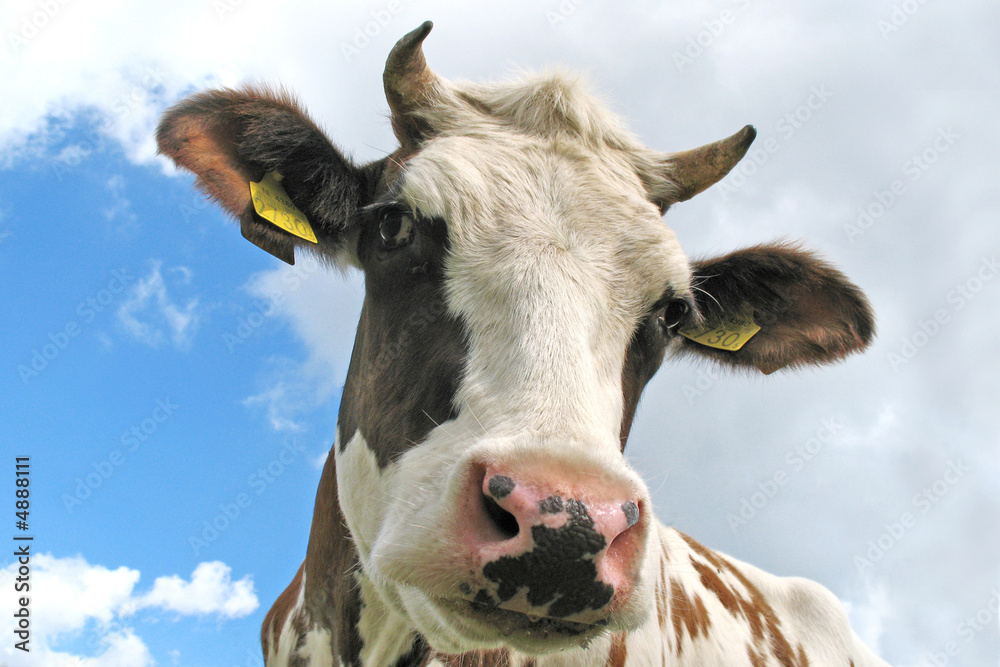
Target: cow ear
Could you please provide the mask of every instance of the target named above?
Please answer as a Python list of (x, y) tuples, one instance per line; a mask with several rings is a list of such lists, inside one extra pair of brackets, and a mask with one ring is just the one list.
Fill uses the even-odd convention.
[[(345, 246), (360, 209), (371, 201), (378, 176), (377, 164), (359, 168), (345, 157), (286, 92), (259, 86), (248, 86), (238, 89), (213, 90), (189, 97), (166, 112), (157, 130), (159, 151), (196, 175), (198, 187), (240, 222), (244, 237), (288, 263), (294, 263), (294, 246), (303, 246), (335, 258), (344, 258)], [(251, 196), (251, 181), (258, 187)], [(285, 205), (274, 203), (285, 198)]]
[[(697, 261), (693, 267), (694, 295), (704, 326), (696, 327), (682, 339), (685, 351), (715, 359), (727, 365), (756, 368), (766, 374), (785, 368), (834, 362), (867, 347), (875, 335), (874, 317), (865, 295), (839, 271), (813, 254), (790, 244), (772, 244), (746, 248), (721, 257)], [(732, 323), (742, 321), (744, 329)], [(720, 344), (729, 343), (728, 349)]]

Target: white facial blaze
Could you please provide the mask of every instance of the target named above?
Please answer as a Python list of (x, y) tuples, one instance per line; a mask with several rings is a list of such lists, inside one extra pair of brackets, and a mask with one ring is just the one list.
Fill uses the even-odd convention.
[(638, 178), (610, 155), (594, 157), (572, 146), (508, 136), (495, 139), (455, 137), (436, 139), (409, 163), (402, 195), (426, 215), (445, 218), (452, 246), (447, 263), (448, 308), (464, 323), (471, 341), (465, 380), (456, 402), (460, 409), (471, 409), (486, 429), (528, 429), (617, 449), (622, 413), (621, 373), (626, 349), (640, 316), (669, 288), (681, 295), (688, 290), (689, 266), (671, 231), (664, 226), (655, 207), (644, 199)]

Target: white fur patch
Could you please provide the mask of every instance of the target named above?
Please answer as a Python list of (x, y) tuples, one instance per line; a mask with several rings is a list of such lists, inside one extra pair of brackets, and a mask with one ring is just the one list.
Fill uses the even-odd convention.
[(311, 629), (306, 633), (303, 645), (298, 650), (296, 657), (303, 660), (308, 667), (332, 667), (340, 665), (340, 659), (335, 661), (331, 648), (331, 633), (328, 629), (316, 626)]
[(385, 470), (380, 470), (377, 459), (359, 430), (352, 435), (342, 453), (338, 427), (338, 434), (334, 446), (340, 505), (363, 564), (367, 565), (371, 547), (381, 528), (391, 500), (391, 479), (395, 476), (396, 466), (390, 464)]
[(363, 577), (361, 581), (362, 608), (358, 628), (363, 644), (361, 656), (363, 665), (394, 665), (399, 657), (409, 651), (415, 638), (415, 634), (409, 621), (387, 607), (373, 589), (371, 581)]

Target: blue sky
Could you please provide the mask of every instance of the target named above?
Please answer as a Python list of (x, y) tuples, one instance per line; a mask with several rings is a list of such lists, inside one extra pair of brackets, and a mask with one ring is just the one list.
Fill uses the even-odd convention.
[[(32, 455), (34, 549), (64, 557), (81, 555), (90, 563), (125, 565), (143, 573), (133, 593), (148, 591), (157, 572), (189, 578), (197, 563), (224, 560), (233, 583), (249, 576), (254, 594), (274, 598), (282, 586), (276, 579), (269, 588), (252, 576), (263, 567), (293, 571), (303, 551), (318, 470), (316, 462), (330, 441), (338, 392), (326, 392), (322, 406), (293, 416), (309, 425), (282, 433), (272, 428), (267, 413), (247, 401), (270, 387), (274, 377), (305, 353), (280, 339), (288, 335), (270, 302), (246, 290), (247, 276), (269, 268), (269, 258), (234, 245), (234, 253), (218, 253), (213, 244), (234, 240), (215, 209), (196, 209), (186, 221), (179, 207), (192, 203), (190, 183), (128, 164), (117, 149), (100, 149), (54, 183), (51, 163), (29, 165), (4, 173), (5, 221), (13, 231), (3, 242), (5, 294), (16, 296), (3, 326), (5, 340), (19, 341), (5, 352), (8, 377), (1, 406), (6, 451)], [(180, 664), (223, 664), (240, 649), (257, 647), (255, 622), (238, 623), (213, 613), (157, 616), (130, 619), (161, 663), (179, 636), (203, 649)], [(86, 628), (55, 645), (70, 651), (100, 634)], [(53, 245), (39, 255), (31, 226), (40, 222)], [(271, 523), (277, 538), (268, 549), (258, 540), (264, 523)], [(234, 616), (241, 619), (260, 611), (256, 597)], [(256, 328), (239, 326), (270, 313)], [(71, 130), (64, 141), (73, 142), (79, 135)]]
[[(646, 392), (628, 454), (650, 484), (660, 518), (709, 545), (777, 573), (808, 576), (830, 587), (848, 606), (858, 631), (894, 665), (991, 664), (1000, 652), (995, 592), (1000, 583), (1000, 433), (996, 421), (1000, 281), (993, 267), (1000, 250), (995, 179), (998, 9), (988, 1), (949, 3), (694, 2), (675, 7), (649, 3), (614, 9), (585, 2), (512, 3), (502, 11), (472, 3), (285, 3), (280, 12), (257, 3), (226, 0), (155, 7), (9, 1), (0, 10), (0, 82), (8, 95), (0, 109), (0, 291), (6, 315), (1, 322), (0, 442), (9, 471), (15, 455), (31, 455), (35, 651), (28, 661), (0, 639), (0, 665), (253, 665), (259, 653), (259, 623), (303, 558), (320, 465), (330, 445), (362, 294), (362, 279), (322, 268), (304, 256), (289, 268), (242, 239), (237, 228), (192, 189), (192, 180), (156, 157), (151, 133), (161, 112), (188, 92), (257, 78), (291, 87), (336, 141), (362, 160), (394, 148), (381, 91), (381, 68), (394, 40), (429, 17), (437, 25), (426, 46), (430, 65), (447, 78), (497, 79), (518, 65), (540, 69), (553, 63), (584, 71), (647, 144), (662, 150), (690, 149), (754, 122), (760, 132), (754, 150), (722, 184), (670, 212), (667, 219), (693, 257), (781, 237), (800, 238), (838, 264), (872, 296), (881, 332), (872, 351), (833, 368), (762, 378), (733, 377), (684, 361), (663, 369)], [(10, 555), (0, 558), (0, 611), (12, 608)]]

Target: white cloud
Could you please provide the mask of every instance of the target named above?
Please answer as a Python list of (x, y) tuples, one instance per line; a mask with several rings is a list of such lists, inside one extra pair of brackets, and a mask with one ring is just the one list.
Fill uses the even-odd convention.
[(125, 181), (121, 175), (114, 175), (106, 182), (105, 187), (111, 198), (110, 204), (101, 211), (109, 222), (119, 221), (119, 228), (126, 226), (131, 223), (135, 223), (137, 219), (132, 209), (130, 200), (125, 195)]
[(11, 235), (11, 233), (8, 227), (9, 219), (7, 212), (0, 206), (0, 245)]
[[(288, 2), (280, 12), (262, 15), (248, 3), (233, 3), (232, 11), (218, 12), (215, 6), (228, 4), (182, 0), (169, 6), (99, 0), (88, 3), (40, 3), (34, 0), (11, 0), (0, 4), (0, 26), (4, 26), (0, 52), (0, 87), (17, 92), (17, 104), (7, 106), (0, 118), (0, 165), (71, 149), (62, 163), (71, 169), (107, 145), (121, 145), (132, 162), (149, 163), (155, 159), (154, 131), (163, 108), (186, 92), (211, 85), (233, 85), (276, 68), (301, 81), (326, 79), (333, 67), (347, 73), (361, 62), (378, 67), (374, 49), (349, 63), (340, 53), (340, 41), (349, 39), (355, 27), (371, 19), (365, 8), (349, 9), (309, 2)], [(404, 25), (401, 20), (377, 40), (384, 54), (394, 38), (423, 19), (411, 18)], [(305, 52), (295, 52), (278, 34), (298, 34), (296, 41), (324, 45), (302, 61)], [(74, 135), (73, 146), (61, 146), (69, 126), (84, 134), (82, 141)], [(317, 57), (324, 67), (311, 67)]]
[(60, 652), (53, 652), (49, 658), (53, 667), (145, 667), (157, 664), (150, 651), (141, 638), (134, 634), (130, 627), (122, 631), (111, 632), (100, 638), (101, 653), (93, 657), (82, 657)]
[(301, 253), (294, 266), (281, 265), (252, 277), (245, 288), (254, 299), (265, 304), (260, 310), (279, 321), (287, 321), (304, 346), (305, 358), (299, 359), (283, 356), (268, 360), (269, 370), (266, 388), (245, 399), (244, 406), (263, 408), (273, 428), (278, 431), (301, 431), (304, 427), (301, 419), (308, 411), (325, 405), (342, 383), (349, 366), (351, 347), (341, 342), (353, 339), (360, 310), (363, 289), (358, 274), (332, 271), (307, 254)]
[(323, 470), (329, 455), (329, 449), (321, 452), (309, 461), (313, 467), (318, 470)]
[[(90, 619), (102, 624), (110, 623), (120, 608), (127, 603), (140, 576), (139, 571), (122, 566), (112, 570), (100, 565), (92, 565), (80, 556), (57, 558), (49, 554), (40, 554), (32, 557), (34, 594), (32, 604), (36, 619), (44, 633), (56, 635), (80, 630)], [(11, 565), (8, 569), (11, 574), (16, 569)], [(3, 598), (9, 604), (9, 595)]]
[(844, 601), (844, 605), (850, 619), (852, 627), (865, 644), (877, 652), (881, 653), (881, 644), (887, 621), (895, 615), (885, 583), (866, 581), (865, 591), (866, 599), (861, 602)]
[[(304, 429), (303, 423), (292, 418), (303, 411), (303, 404), (299, 397), (303, 391), (291, 388), (302, 386), (298, 379), (301, 375), (301, 365), (284, 362), (279, 365), (286, 370), (276, 371), (278, 377), (269, 388), (248, 397), (243, 401), (243, 405), (250, 408), (263, 407), (266, 411), (268, 420), (273, 430), (281, 432), (298, 432)], [(290, 385), (291, 380), (294, 384)]]
[(228, 618), (240, 618), (253, 612), (259, 605), (250, 575), (234, 582), (231, 578), (231, 567), (219, 561), (200, 563), (192, 573), (190, 581), (185, 581), (176, 575), (160, 577), (155, 580), (152, 590), (133, 601), (136, 609), (154, 607), (176, 612), (183, 615), (201, 615), (216, 614)]
[(864, 428), (856, 429), (849, 427), (837, 443), (837, 445), (879, 448), (885, 447), (890, 444), (899, 445), (905, 445), (897, 440), (901, 426), (899, 416), (899, 406), (892, 403), (885, 403), (878, 408), (878, 412), (872, 416), (870, 422), (865, 424)]
[[(182, 616), (216, 616), (228, 619), (244, 617), (259, 607), (250, 575), (233, 582), (230, 567), (218, 561), (198, 563), (188, 582), (175, 575), (156, 578), (149, 592), (136, 594), (135, 588), (140, 578), (140, 571), (122, 566), (115, 569), (88, 563), (82, 556), (58, 557), (44, 553), (32, 556), (30, 603), (31, 632), (30, 655), (14, 649), (10, 640), (0, 645), (0, 663), (14, 667), (144, 667), (155, 664), (148, 647), (128, 624), (131, 617), (142, 609), (151, 614), (167, 612)], [(4, 637), (12, 637), (16, 599), (13, 595), (3, 595), (0, 601)], [(94, 655), (74, 655), (59, 649), (63, 641), (78, 643), (82, 638)], [(18, 564), (14, 563), (0, 571), (0, 579), (7, 585), (16, 576)]]
[(182, 265), (167, 270), (167, 280), (161, 270), (162, 262), (155, 259), (148, 275), (131, 287), (125, 300), (117, 311), (117, 319), (122, 328), (130, 335), (141, 342), (152, 347), (159, 347), (168, 341), (176, 348), (184, 349), (189, 346), (198, 328), (200, 317), (197, 298), (188, 298), (183, 305), (178, 305), (170, 294), (171, 290), (190, 286), (191, 271)]

